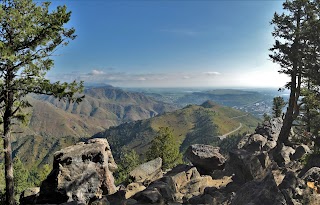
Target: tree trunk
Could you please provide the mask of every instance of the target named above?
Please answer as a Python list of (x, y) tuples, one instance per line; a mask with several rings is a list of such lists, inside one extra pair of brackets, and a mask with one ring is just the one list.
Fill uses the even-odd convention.
[(10, 134), (11, 132), (11, 123), (13, 104), (13, 94), (11, 90), (10, 89), (10, 85), (12, 78), (12, 74), (8, 74), (7, 83), (6, 99), (5, 101), (6, 105), (4, 114), (3, 118), (4, 134), (4, 140), (3, 138), (4, 146), (5, 168), (6, 193), (6, 205), (15, 205), (14, 194), (14, 188), (13, 169), (12, 154)]
[[(311, 115), (309, 106), (307, 103), (306, 108), (306, 130), (309, 134), (311, 131)], [(310, 80), (308, 80), (307, 89), (310, 90), (311, 90)]]
[(295, 120), (299, 113), (299, 109), (298, 102), (300, 96), (301, 82), (302, 79), (301, 68), (299, 65), (300, 55), (299, 57), (300, 47), (299, 49), (300, 44), (299, 39), (300, 39), (299, 35), (300, 32), (301, 10), (299, 10), (297, 15), (296, 24), (297, 27), (296, 32), (296, 37), (292, 46), (293, 53), (292, 56), (293, 60), (292, 58), (293, 65), (291, 73), (291, 77), (290, 96), (287, 110), (279, 136), (278, 144), (283, 144), (281, 143), (288, 144), (288, 140), (291, 130), (294, 119)]
[(5, 167), (5, 171), (6, 191), (6, 204), (9, 205), (13, 205), (15, 204), (14, 197), (14, 188), (13, 173), (12, 154), (11, 146), (10, 133), (10, 123), (6, 125), (5, 124), (4, 137), (4, 143)]

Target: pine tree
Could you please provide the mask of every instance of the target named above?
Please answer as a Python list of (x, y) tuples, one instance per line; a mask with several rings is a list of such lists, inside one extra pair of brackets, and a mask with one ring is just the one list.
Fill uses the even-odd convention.
[(120, 163), (118, 163), (118, 169), (116, 173), (115, 174), (116, 179), (116, 183), (119, 184), (127, 179), (128, 176), (130, 172), (140, 164), (140, 160), (139, 156), (134, 149), (130, 150), (125, 148), (121, 155), (120, 159)]
[(13, 170), (14, 175), (15, 193), (16, 200), (17, 199), (19, 199), (20, 194), (27, 188), (29, 187), (28, 179), (29, 175), (29, 173), (27, 169), (24, 166), (21, 161), (18, 157), (15, 157), (13, 164), (14, 172)]
[(271, 119), (271, 117), (266, 113), (264, 113), (263, 116), (263, 121), (270, 121)]
[(82, 99), (74, 95), (83, 88), (82, 83), (79, 84), (75, 82), (70, 83), (50, 82), (45, 76), (46, 72), (52, 68), (53, 64), (52, 55), (59, 47), (67, 45), (69, 40), (73, 40), (76, 36), (74, 35), (75, 29), (63, 27), (70, 19), (71, 12), (68, 12), (66, 6), (60, 6), (53, 10), (49, 7), (50, 3), (44, 2), (41, 4), (32, 2), (32, 0), (2, 0), (0, 3), (0, 98), (0, 121), (3, 125), (3, 138), (5, 154), (6, 204), (11, 205), (15, 204), (14, 199), (14, 186), (12, 160), (12, 153), (10, 136), (12, 132), (12, 124), (26, 119), (21, 109), (31, 106), (25, 97), (29, 93), (52, 95), (60, 99), (66, 99), (78, 102)]
[(288, 0), (283, 4), (283, 8), (286, 12), (281, 14), (275, 13), (271, 22), (274, 26), (274, 30), (272, 34), (275, 39), (275, 43), (270, 50), (273, 52), (270, 56), (272, 60), (280, 65), (281, 67), (280, 73), (284, 73), (290, 77), (290, 81), (286, 84), (286, 88), (290, 89), (290, 95), (287, 109), (279, 138), (279, 143), (287, 143), (292, 125), (299, 115), (300, 107), (302, 104), (300, 101), (301, 93), (301, 89), (304, 83), (304, 79), (312, 76), (312, 72), (314, 77), (319, 71), (316, 69), (318, 65), (316, 59), (319, 59), (320, 26), (319, 13), (320, 2), (316, 0)]
[(173, 131), (171, 130), (167, 127), (161, 127), (158, 132), (158, 135), (152, 140), (151, 145), (151, 146), (147, 152), (147, 158), (148, 160), (152, 160), (158, 157), (162, 158), (163, 163), (162, 167), (165, 169), (171, 168), (178, 164), (182, 162), (182, 156), (180, 152), (179, 151), (179, 145), (175, 140), (173, 135)]
[(282, 111), (282, 110), (286, 104), (283, 98), (279, 96), (274, 98), (273, 99), (273, 108), (272, 106), (273, 113), (273, 117), (276, 118), (281, 117)]

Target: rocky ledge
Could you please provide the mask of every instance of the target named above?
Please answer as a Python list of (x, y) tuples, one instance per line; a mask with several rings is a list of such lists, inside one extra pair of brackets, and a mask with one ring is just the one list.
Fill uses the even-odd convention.
[(85, 143), (80, 143), (57, 152), (54, 156), (53, 170), (39, 188), (28, 189), (21, 195), (21, 204), (73, 204), (112, 205), (169, 204), (173, 205), (184, 204), (233, 205), (299, 205), (310, 204), (315, 205), (320, 204), (319, 196), (320, 190), (319, 184), (320, 180), (320, 155), (312, 152), (307, 145), (296, 143), (292, 140), (291, 146), (280, 144), (278, 140), (282, 122), (281, 118), (276, 118), (258, 126), (255, 133), (246, 136), (238, 143), (237, 148), (231, 151), (228, 156), (222, 156), (219, 152), (219, 148), (208, 145), (193, 145), (188, 148), (185, 157), (190, 161), (190, 165), (180, 165), (165, 173), (161, 170), (162, 160), (158, 158), (139, 166), (129, 174), (130, 182), (117, 187), (114, 185), (112, 173), (116, 170), (117, 166), (113, 159), (107, 140), (103, 139), (93, 139)]

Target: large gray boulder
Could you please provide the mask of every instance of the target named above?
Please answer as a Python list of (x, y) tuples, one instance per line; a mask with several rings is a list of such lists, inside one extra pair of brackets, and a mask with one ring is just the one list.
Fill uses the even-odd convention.
[(169, 204), (173, 202), (180, 203), (188, 202), (188, 200), (194, 197), (202, 195), (206, 187), (215, 187), (224, 186), (231, 181), (227, 179), (225, 183), (219, 180), (215, 180), (210, 176), (205, 175), (201, 176), (196, 167), (185, 165), (179, 165), (174, 168), (163, 176), (163, 177), (153, 182), (144, 190), (136, 194), (132, 197), (139, 203), (169, 203)]
[(315, 183), (320, 185), (320, 168), (318, 167), (313, 167), (307, 171), (302, 178), (304, 180), (307, 182), (315, 182)]
[(284, 197), (278, 188), (273, 176), (274, 175), (270, 172), (263, 180), (259, 181), (251, 181), (245, 184), (236, 192), (236, 196), (232, 199), (231, 204), (232, 205), (272, 205), (285, 205), (287, 204)]
[(39, 196), (40, 188), (41, 187), (31, 187), (33, 188), (28, 188), (21, 193), (19, 202), (21, 203), (19, 204), (35, 204), (36, 202), (37, 197)]
[(295, 172), (289, 171), (285, 174), (285, 177), (282, 182), (278, 187), (282, 193), (286, 200), (287, 204), (301, 204), (300, 202), (303, 197), (303, 188), (305, 188), (303, 181), (299, 178), (297, 176)]
[(266, 144), (262, 147), (264, 147), (263, 150), (265, 151), (269, 151), (275, 147), (276, 147), (279, 136), (283, 123), (283, 122), (282, 118), (273, 118), (270, 120), (265, 122), (257, 127), (255, 131), (255, 134), (258, 134), (263, 136), (267, 139)]
[(275, 156), (278, 160), (278, 165), (279, 163), (283, 166), (286, 165), (291, 162), (291, 159), (295, 152), (295, 151), (292, 147), (288, 146), (286, 146), (283, 144), (282, 143), (282, 147), (280, 152), (274, 154), (274, 158)]
[(259, 134), (253, 134), (248, 137), (247, 141), (242, 148), (243, 149), (253, 152), (258, 151), (264, 150), (263, 149), (267, 143), (267, 138)]
[(312, 153), (311, 152), (310, 148), (306, 145), (302, 144), (300, 145), (295, 149), (295, 153), (291, 156), (291, 160), (298, 160), (302, 158), (308, 154)]
[(199, 144), (195, 144), (190, 146), (189, 146), (185, 154), (186, 158), (195, 166), (196, 166), (200, 173), (203, 174), (209, 174), (213, 172), (215, 170), (222, 170), (224, 167), (226, 160), (224, 156), (219, 153), (220, 148), (218, 147), (214, 147), (209, 145)]
[(133, 170), (129, 173), (129, 179), (134, 182), (144, 184), (142, 185), (147, 186), (152, 182), (162, 177), (163, 175), (162, 168), (161, 170), (162, 164), (162, 160), (161, 158), (157, 158), (153, 160), (152, 160), (140, 165)]
[(40, 194), (37, 200), (37, 203), (46, 203), (57, 204), (67, 202), (74, 202), (80, 204), (85, 204), (94, 199), (100, 198), (104, 195), (112, 194), (116, 192), (116, 187), (114, 183), (114, 179), (112, 173), (118, 168), (114, 160), (107, 139), (92, 139), (85, 143), (83, 142), (63, 149), (55, 153), (54, 156), (53, 169), (45, 181), (43, 181), (40, 190)]
[(264, 178), (266, 174), (266, 167), (269, 163), (270, 164), (268, 155), (267, 154), (262, 152), (257, 155), (254, 154), (248, 151), (241, 149), (237, 149), (229, 152), (229, 159), (226, 164), (225, 170), (228, 175), (233, 175), (233, 180), (238, 184), (243, 184), (250, 181)]
[(299, 177), (303, 177), (307, 171), (313, 167), (320, 167), (320, 154), (311, 154), (308, 158), (307, 164), (305, 165), (299, 174)]

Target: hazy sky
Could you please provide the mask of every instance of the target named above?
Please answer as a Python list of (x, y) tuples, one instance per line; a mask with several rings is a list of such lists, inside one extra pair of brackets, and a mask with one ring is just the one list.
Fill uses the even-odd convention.
[(55, 59), (55, 66), (48, 75), (49, 79), (69, 81), (73, 79), (83, 80), (88, 83), (107, 83), (115, 86), (132, 87), (192, 87), (196, 86), (215, 87), (282, 87), (286, 81), (286, 77), (277, 73), (278, 65), (271, 62), (268, 57), (269, 49), (274, 41), (271, 35), (272, 27), (269, 23), (275, 11), (281, 11), (282, 1), (274, 0), (265, 1), (257, 0), (246, 1), (242, 0), (202, 0), (198, 1), (192, 0), (185, 1), (181, 0), (152, 0), (148, 1), (128, 0), (109, 1), (101, 0), (55, 0), (52, 5), (66, 4), (72, 15), (69, 26), (75, 27), (78, 37), (67, 46), (59, 50)]

